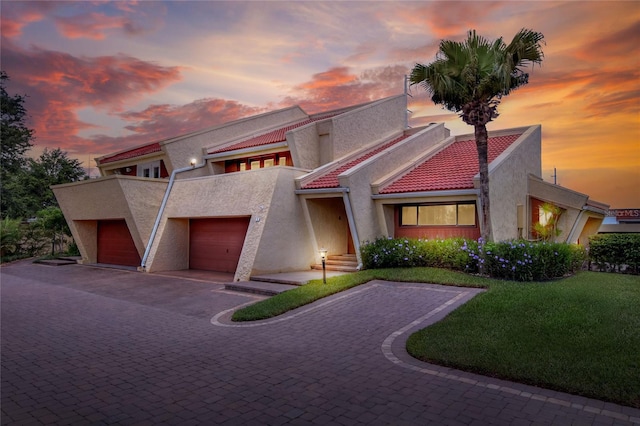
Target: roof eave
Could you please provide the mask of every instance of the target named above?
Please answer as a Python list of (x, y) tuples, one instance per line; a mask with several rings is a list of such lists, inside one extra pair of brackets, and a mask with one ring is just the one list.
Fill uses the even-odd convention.
[(251, 147), (244, 148), (233, 150), (219, 152), (205, 155), (203, 159), (211, 159), (220, 160), (224, 159), (228, 157), (234, 157), (243, 156), (249, 154), (255, 154), (273, 150), (279, 150), (282, 148), (288, 148), (287, 141), (283, 142), (280, 142), (262, 145), (258, 145)]
[(406, 192), (389, 193), (379, 194), (372, 194), (372, 199), (387, 199), (414, 198), (442, 197), (479, 195), (479, 190), (474, 188), (469, 189), (462, 189), (444, 190), (428, 191)]

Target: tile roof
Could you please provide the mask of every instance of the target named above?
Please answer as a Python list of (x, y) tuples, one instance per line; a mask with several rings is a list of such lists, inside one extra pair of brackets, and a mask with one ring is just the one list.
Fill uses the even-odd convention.
[(161, 151), (160, 143), (156, 142), (151, 144), (136, 148), (113, 155), (109, 157), (102, 158), (100, 161), (100, 165), (104, 164), (137, 157)]
[(280, 142), (286, 141), (286, 133), (291, 130), (308, 124), (317, 121), (328, 118), (334, 115), (327, 115), (325, 116), (308, 119), (301, 122), (277, 129), (272, 131), (249, 139), (223, 148), (213, 150), (208, 152), (210, 154), (219, 153), (260, 146)]
[(350, 169), (371, 157), (386, 149), (407, 138), (408, 136), (404, 135), (384, 144), (373, 150), (343, 165), (320, 176), (302, 187), (304, 189), (335, 188), (340, 186), (338, 179), (338, 176), (345, 171)]
[[(381, 194), (466, 189), (474, 188), (473, 178), (479, 171), (479, 167), (475, 139), (455, 142), (420, 164), (409, 172), (382, 188), (379, 192)], [(520, 134), (506, 136), (490, 137), (488, 141), (488, 158), (490, 163), (495, 159), (520, 137)]]

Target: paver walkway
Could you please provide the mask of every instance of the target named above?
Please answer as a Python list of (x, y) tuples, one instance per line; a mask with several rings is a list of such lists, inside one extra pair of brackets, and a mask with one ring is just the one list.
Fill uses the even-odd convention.
[(3, 425), (57, 424), (223, 425), (490, 425), (568, 425), (640, 424), (640, 410), (527, 386), (510, 383), (414, 361), (404, 350), (404, 341), (410, 332), (438, 319), (473, 296), (475, 290), (419, 284), (372, 282), (268, 321), (243, 324), (227, 321), (233, 308), (261, 297), (225, 291), (222, 285), (184, 279), (74, 265), (57, 267), (22, 262), (2, 267), (2, 375), (1, 404)]

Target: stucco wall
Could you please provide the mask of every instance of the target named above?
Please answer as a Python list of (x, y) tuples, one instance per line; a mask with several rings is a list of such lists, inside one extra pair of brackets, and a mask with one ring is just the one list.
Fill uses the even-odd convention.
[(318, 132), (324, 132), (326, 138), (326, 125), (319, 126), (315, 123), (295, 129), (287, 133), (286, 137), (294, 166), (306, 169), (313, 169), (317, 167), (321, 164), (319, 146), (321, 137)]
[(308, 211), (314, 234), (316, 239), (317, 249), (323, 248), (327, 250), (329, 255), (342, 254), (347, 253), (348, 247), (348, 243), (347, 239), (349, 226), (342, 195), (336, 195), (332, 197), (310, 198), (302, 201), (307, 203)]
[(541, 200), (553, 203), (564, 208), (569, 208), (580, 209), (587, 203), (588, 195), (577, 192), (564, 187), (546, 182), (535, 176), (531, 177), (528, 181), (530, 195)]
[[(489, 165), (489, 178), (491, 217), (493, 236), (494, 241), (500, 241), (519, 238), (517, 224), (517, 205), (527, 206), (527, 194), (529, 175), (541, 176), (541, 129), (539, 125), (527, 128), (502, 130), (498, 132), (490, 132), (489, 137), (513, 134), (519, 131), (524, 131), (520, 138)], [(476, 188), (479, 188), (479, 176), (476, 176), (475, 183)], [(477, 212), (482, 213), (480, 207)]]
[(55, 186), (52, 188), (67, 222), (77, 243), (84, 262), (93, 263), (97, 261), (97, 229), (95, 221), (103, 219), (125, 219), (136, 247), (142, 258), (158, 210), (167, 185), (166, 180), (110, 175), (112, 176)]
[(177, 219), (246, 216), (251, 217), (239, 263), (234, 280), (248, 280), (251, 274), (308, 268), (314, 259), (313, 249), (310, 244), (300, 205), (294, 192), (294, 178), (304, 172), (288, 167), (275, 167), (264, 169), (176, 181), (173, 188), (147, 261), (147, 272), (187, 268), (188, 264), (188, 250), (183, 250), (187, 233)]
[[(406, 105), (406, 95), (399, 95), (372, 103), (332, 118), (331, 147), (332, 152), (331, 160), (337, 159), (374, 142), (386, 139), (393, 135), (405, 130)], [(326, 148), (321, 145), (321, 150)]]

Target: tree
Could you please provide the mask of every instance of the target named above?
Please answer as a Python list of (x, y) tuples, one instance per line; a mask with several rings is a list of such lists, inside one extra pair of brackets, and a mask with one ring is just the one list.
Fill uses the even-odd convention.
[(28, 159), (28, 172), (24, 181), (24, 185), (30, 197), (29, 208), (32, 215), (45, 208), (59, 206), (50, 186), (60, 184), (72, 182), (80, 180), (84, 177), (85, 172), (79, 160), (75, 159), (69, 158), (67, 152), (63, 151), (59, 148), (51, 150), (46, 148), (38, 159)]
[(27, 113), (24, 104), (25, 97), (18, 95), (10, 96), (5, 89), (5, 85), (9, 78), (4, 71), (0, 71), (0, 113), (1, 117), (0, 130), (0, 211), (1, 217), (18, 217), (24, 212), (20, 198), (22, 191), (18, 181), (25, 170), (26, 160), (25, 153), (32, 147), (33, 131), (26, 126)]
[(526, 29), (521, 29), (507, 46), (500, 37), (494, 41), (489, 41), (472, 30), (468, 32), (467, 39), (463, 42), (441, 40), (435, 61), (427, 65), (417, 63), (412, 70), (410, 77), (411, 85), (419, 85), (429, 92), (434, 103), (442, 105), (449, 110), (458, 113), (466, 124), (474, 126), (474, 132), (479, 164), (480, 180), (480, 202), (482, 206), (481, 236), (486, 241), (492, 240), (490, 212), (488, 161), (488, 138), (486, 124), (498, 117), (497, 107), (502, 97), (507, 95), (513, 90), (528, 83), (529, 75), (522, 69), (529, 65), (541, 64), (543, 57), (541, 45), (544, 37), (541, 33)]

